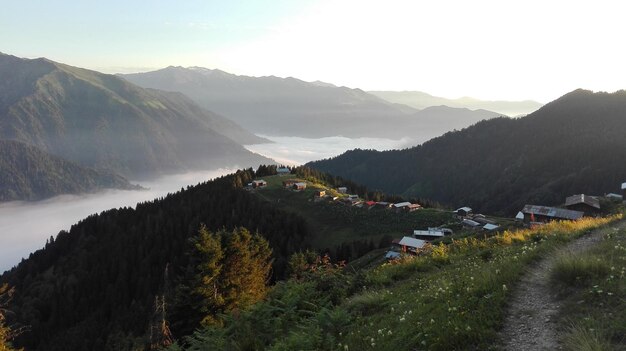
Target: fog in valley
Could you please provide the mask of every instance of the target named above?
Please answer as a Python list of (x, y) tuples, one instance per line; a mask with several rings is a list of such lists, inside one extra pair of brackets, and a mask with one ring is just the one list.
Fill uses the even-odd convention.
[(149, 189), (141, 191), (109, 190), (93, 194), (79, 195), (64, 195), (37, 202), (12, 202), (0, 204), (0, 272), (9, 269), (32, 252), (44, 246), (47, 238), (54, 236), (61, 230), (68, 230), (71, 225), (92, 214), (101, 212), (108, 209), (123, 207), (134, 207), (137, 203), (151, 200), (179, 190), (183, 187), (201, 182), (233, 172), (230, 168), (216, 170), (192, 172), (184, 174), (167, 176), (148, 182), (141, 182), (142, 186)]
[[(50, 236), (55, 236), (61, 230), (68, 230), (71, 225), (88, 216), (108, 209), (128, 206), (133, 207), (139, 202), (148, 201), (179, 190), (183, 187), (191, 185), (233, 172), (232, 168), (208, 171), (194, 172), (163, 177), (150, 182), (138, 182), (148, 190), (135, 191), (109, 190), (93, 194), (81, 195), (64, 195), (37, 202), (12, 202), (0, 204), (0, 272), (9, 269), (32, 252), (43, 247)], [(407, 139), (394, 140), (390, 139), (330, 137), (317, 139), (290, 137), (268, 137), (275, 143), (246, 146), (250, 150), (271, 158), (280, 163), (291, 165), (299, 165), (311, 161), (336, 156), (347, 150), (357, 148), (383, 150), (396, 149), (411, 146), (411, 141)]]
[(275, 142), (271, 144), (246, 145), (249, 150), (271, 158), (286, 165), (300, 165), (310, 161), (318, 160), (336, 156), (346, 151), (357, 148), (364, 149), (373, 149), (381, 151), (395, 149), (400, 149), (413, 146), (419, 143), (415, 140), (407, 138), (393, 140), (395, 139), (373, 138), (350, 138), (339, 136), (319, 138), (283, 137), (278, 137), (262, 136)]

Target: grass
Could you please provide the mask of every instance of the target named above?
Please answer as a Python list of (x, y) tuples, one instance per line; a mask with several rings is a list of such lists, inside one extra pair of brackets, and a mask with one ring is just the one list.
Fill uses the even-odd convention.
[[(493, 349), (511, 291), (529, 264), (547, 254), (563, 243), (615, 219), (586, 219), (578, 222), (555, 222), (540, 228), (508, 231), (487, 239), (465, 238), (438, 250), (434, 256), (408, 258), (399, 263), (384, 265), (368, 273), (364, 292), (351, 298), (346, 304), (349, 310), (358, 314), (338, 340), (342, 347), (359, 350), (420, 350)], [(371, 301), (385, 301), (378, 309), (371, 307)], [(358, 315), (359, 308), (368, 312)]]
[(559, 258), (551, 274), (552, 287), (561, 298), (561, 306), (559, 318), (559, 324), (569, 326), (562, 330), (562, 341), (566, 350), (626, 350), (626, 230), (613, 229), (606, 234), (601, 242), (589, 250), (575, 256), (567, 255)]

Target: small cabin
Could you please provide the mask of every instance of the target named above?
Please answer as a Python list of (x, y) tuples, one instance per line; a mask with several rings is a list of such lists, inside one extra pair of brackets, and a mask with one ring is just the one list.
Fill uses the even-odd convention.
[(295, 190), (300, 191), (305, 190), (307, 185), (305, 182), (300, 182), (293, 184), (292, 188)]
[(544, 206), (530, 205), (525, 205), (521, 212), (524, 214), (524, 223), (528, 224), (541, 223), (546, 223), (555, 220), (578, 220), (584, 216), (584, 212), (565, 209)]
[(498, 229), (499, 227), (499, 226), (495, 224), (491, 224), (487, 223), (489, 224), (485, 224), (482, 228), (487, 231), (494, 231)]
[(392, 251), (387, 251), (385, 255), (385, 259), (389, 261), (395, 260), (400, 258), (401, 257), (401, 253), (400, 252)]
[(402, 247), (402, 251), (405, 252), (413, 254), (417, 254), (419, 250), (425, 246), (426, 245), (426, 241), (410, 237), (405, 236), (399, 241), (399, 245)]
[(463, 219), (462, 222), (463, 225), (467, 227), (474, 228), (480, 227), (482, 225), (478, 222), (470, 219)]
[(264, 180), (253, 180), (251, 184), (252, 188), (260, 188), (265, 187), (267, 186), (267, 182)]
[(298, 179), (286, 179), (288, 180), (284, 180), (282, 183), (285, 188), (292, 188), (294, 184), (304, 182), (304, 180)]
[(565, 203), (565, 207), (570, 210), (573, 210), (582, 212), (589, 216), (597, 215), (601, 213), (601, 208), (599, 200), (597, 198), (583, 194), (574, 195), (567, 197)]
[(291, 174), (291, 170), (289, 168), (285, 167), (278, 167), (276, 171), (279, 176), (283, 176)]
[(426, 241), (433, 241), (433, 240), (442, 238), (446, 235), (444, 231), (438, 229), (430, 228), (427, 230), (414, 230), (413, 232), (413, 236), (414, 238)]
[(326, 191), (324, 190), (317, 190), (316, 192), (315, 190), (314, 196), (317, 197), (324, 197), (326, 195)]
[(469, 207), (461, 207), (454, 211), (454, 213), (458, 216), (464, 217), (469, 215), (472, 213), (472, 209)]

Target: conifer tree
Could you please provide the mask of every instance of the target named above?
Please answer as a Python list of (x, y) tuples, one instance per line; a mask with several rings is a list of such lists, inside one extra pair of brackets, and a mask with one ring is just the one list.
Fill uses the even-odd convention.
[(257, 234), (253, 235), (245, 228), (238, 228), (229, 233), (223, 232), (223, 241), (225, 250), (223, 270), (221, 278), (224, 303), (224, 310), (229, 311), (246, 308), (263, 298), (267, 291), (267, 284), (271, 269), (271, 250), (267, 241)]

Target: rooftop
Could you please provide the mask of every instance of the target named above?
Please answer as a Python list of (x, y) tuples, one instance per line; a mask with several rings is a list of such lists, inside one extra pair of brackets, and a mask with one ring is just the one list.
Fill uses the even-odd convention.
[(530, 214), (541, 215), (550, 217), (555, 218), (568, 219), (573, 220), (580, 219), (584, 214), (583, 212), (570, 210), (551, 207), (532, 205), (527, 205), (521, 210), (525, 214)]
[(566, 198), (565, 204), (566, 208), (568, 206), (579, 204), (585, 204), (595, 208), (600, 209), (600, 203), (598, 199), (594, 197), (590, 196), (586, 196), (585, 194), (581, 194), (577, 195), (573, 195)]
[(415, 248), (419, 248), (423, 247), (426, 243), (426, 241), (409, 237), (405, 236), (400, 240), (399, 244), (403, 246), (406, 246)]

